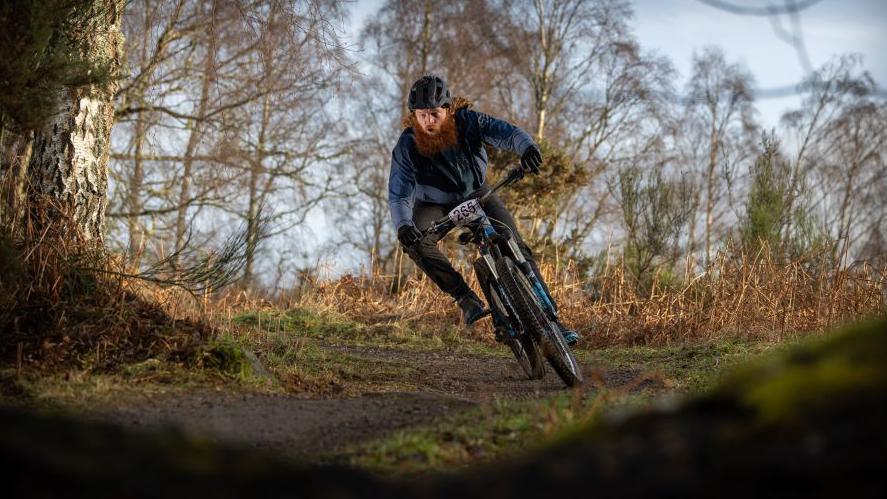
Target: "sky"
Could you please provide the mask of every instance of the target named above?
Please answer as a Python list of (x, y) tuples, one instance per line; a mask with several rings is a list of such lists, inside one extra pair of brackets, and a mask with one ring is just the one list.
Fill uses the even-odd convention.
[[(631, 25), (641, 48), (654, 51), (671, 59), (680, 76), (680, 86), (686, 81), (693, 53), (709, 45), (717, 45), (723, 49), (728, 62), (742, 64), (748, 68), (760, 88), (781, 87), (799, 82), (805, 74), (793, 47), (779, 39), (772, 26), (770, 18), (736, 15), (705, 4), (697, 0), (633, 0), (635, 17)], [(882, 54), (887, 45), (887, 0), (822, 0), (800, 13), (801, 28), (812, 67), (819, 67), (836, 54), (857, 53), (862, 54), (865, 68), (870, 71), (881, 88), (887, 88), (887, 57)], [(800, 104), (799, 97), (760, 99), (757, 103), (761, 123), (768, 128), (776, 126), (783, 111)], [(383, 0), (358, 0), (352, 4), (347, 33), (355, 46), (361, 26), (384, 4)], [(721, 0), (739, 5), (760, 7), (770, 5), (782, 6), (786, 0)], [(358, 51), (353, 55), (360, 60), (362, 54)], [(784, 25), (789, 26), (787, 18), (783, 16)]]
[[(727, 60), (745, 65), (754, 77), (759, 88), (783, 87), (799, 82), (805, 74), (794, 48), (780, 39), (775, 33), (770, 18), (735, 15), (704, 4), (696, 0), (638, 0), (633, 3), (635, 11), (635, 34), (642, 47), (655, 50), (671, 59), (684, 81), (688, 75), (693, 53), (708, 45), (718, 45), (724, 50)], [(863, 56), (863, 64), (883, 90), (887, 85), (887, 58), (883, 54), (887, 41), (887, 0), (823, 0), (800, 13), (800, 24), (811, 65), (816, 69), (837, 54), (858, 53)], [(776, 125), (783, 111), (800, 103), (800, 97), (759, 99), (757, 103), (762, 124), (769, 128)], [(739, 5), (760, 6), (785, 4), (779, 0), (730, 0)], [(782, 15), (783, 25), (789, 26), (788, 19)]]

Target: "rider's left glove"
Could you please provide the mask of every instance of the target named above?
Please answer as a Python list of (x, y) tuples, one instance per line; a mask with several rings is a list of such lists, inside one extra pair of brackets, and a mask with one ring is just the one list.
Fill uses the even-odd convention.
[(422, 238), (422, 234), (414, 225), (406, 224), (399, 227), (397, 236), (399, 240), (404, 247), (409, 248), (418, 243)]
[(533, 146), (528, 147), (521, 157), (521, 169), (526, 173), (538, 174), (540, 172), (540, 168), (542, 161), (541, 152), (534, 144)]

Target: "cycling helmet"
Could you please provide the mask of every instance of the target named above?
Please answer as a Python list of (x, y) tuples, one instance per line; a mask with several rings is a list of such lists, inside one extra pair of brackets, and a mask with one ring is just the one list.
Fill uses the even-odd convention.
[(427, 109), (439, 107), (447, 107), (451, 105), (452, 101), (451, 95), (444, 80), (438, 76), (430, 75), (425, 75), (413, 84), (409, 93), (408, 106), (411, 112), (417, 109)]

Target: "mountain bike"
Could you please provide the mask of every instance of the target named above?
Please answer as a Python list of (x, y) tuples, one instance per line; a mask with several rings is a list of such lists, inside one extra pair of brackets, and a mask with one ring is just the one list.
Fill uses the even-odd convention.
[(499, 190), (522, 179), (525, 173), (519, 167), (509, 168), (505, 177), (492, 187), (478, 190), (449, 212), (447, 216), (435, 221), (423, 231), (423, 236), (432, 234), (442, 236), (458, 226), (466, 228), (458, 237), (460, 245), (475, 244), (480, 254), (473, 266), (490, 309), (498, 340), (509, 346), (524, 373), (531, 379), (542, 379), (545, 373), (543, 356), (566, 385), (572, 387), (583, 383), (583, 376), (571, 350), (565, 341), (556, 322), (558, 313), (551, 298), (519, 248), (511, 231), (506, 224), (487, 216), (482, 209), (485, 200)]

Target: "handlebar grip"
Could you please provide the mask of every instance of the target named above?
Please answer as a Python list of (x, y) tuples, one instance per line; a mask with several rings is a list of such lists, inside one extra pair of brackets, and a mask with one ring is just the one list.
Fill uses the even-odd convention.
[(427, 228), (422, 231), (423, 236), (431, 234), (440, 232), (448, 225), (452, 225), (452, 221), (447, 217), (435, 221)]

